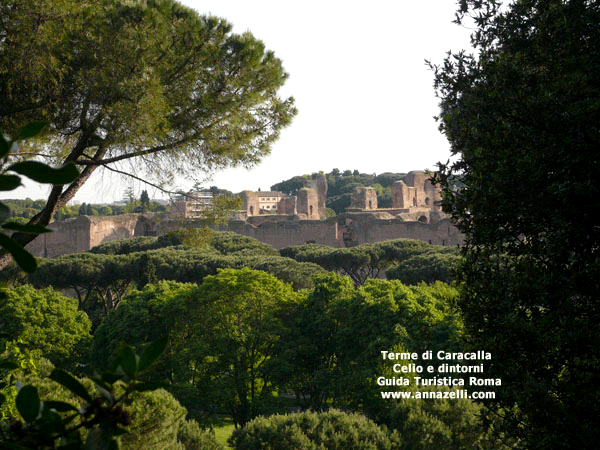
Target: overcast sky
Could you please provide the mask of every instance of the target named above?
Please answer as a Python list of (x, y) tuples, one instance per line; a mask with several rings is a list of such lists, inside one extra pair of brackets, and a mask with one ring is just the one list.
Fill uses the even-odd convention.
[[(439, 132), (433, 116), (438, 113), (438, 102), (432, 86), (433, 76), (424, 60), (441, 63), (448, 50), (456, 51), (469, 47), (469, 30), (452, 23), (456, 7), (453, 0), (422, 0), (418, 1), (376, 0), (361, 2), (330, 0), (291, 2), (276, 0), (183, 0), (182, 3), (202, 13), (227, 18), (238, 34), (249, 30), (282, 60), (289, 78), (281, 93), (282, 97), (294, 96), (299, 113), (291, 125), (283, 131), (271, 154), (253, 169), (230, 169), (216, 174), (212, 180), (204, 183), (237, 192), (244, 190), (268, 190), (271, 185), (294, 176), (321, 171), (328, 172), (334, 168), (356, 170), (366, 173), (403, 172), (433, 168), (438, 161), (446, 161), (449, 156), (449, 144)], [(115, 177), (104, 174), (91, 179), (76, 197), (75, 201), (100, 203), (120, 199), (129, 182), (118, 183)], [(146, 187), (152, 197), (160, 195), (152, 188), (136, 182), (132, 185), (138, 193)], [(32, 198), (41, 198), (46, 191), (27, 191)], [(191, 180), (181, 180), (180, 188), (187, 189), (193, 184)]]

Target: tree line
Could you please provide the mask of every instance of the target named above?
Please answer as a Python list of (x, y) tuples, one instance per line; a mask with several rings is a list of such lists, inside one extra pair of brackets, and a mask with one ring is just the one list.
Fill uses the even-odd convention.
[[(146, 392), (140, 402), (152, 401), (153, 396), (170, 396), (174, 399), (153, 406), (161, 412), (149, 420), (155, 425), (185, 408), (187, 415), (175, 425), (161, 424), (161, 446), (184, 441), (177, 433), (184, 425), (196, 430), (197, 440), (208, 438), (199, 431), (223, 415), (231, 416), (238, 429), (245, 430), (258, 416), (291, 409), (327, 411), (334, 407), (355, 412), (361, 416), (332, 416), (354, 428), (354, 423), (369, 423), (372, 430), (385, 436), (385, 448), (398, 448), (402, 439), (420, 449), (428, 439), (461, 449), (476, 442), (494, 442), (476, 418), (482, 406), (469, 401), (461, 403), (461, 413), (449, 418), (445, 412), (451, 404), (439, 401), (434, 408), (440, 408), (433, 418), (442, 432), (426, 437), (406, 424), (422, 424), (425, 416), (409, 414), (410, 405), (381, 399), (374, 378), (388, 371), (379, 357), (382, 349), (406, 349), (412, 351), (462, 349), (462, 321), (451, 306), (458, 293), (450, 284), (440, 281), (410, 284), (361, 274), (360, 283), (346, 274), (343, 265), (332, 271), (332, 261), (307, 262), (314, 253), (314, 245), (299, 246), (281, 251), (247, 237), (232, 233), (201, 230), (179, 230), (160, 237), (141, 237), (106, 243), (87, 252), (40, 262), (39, 270), (27, 277), (7, 277), (13, 287), (3, 291), (7, 297), (1, 312), (2, 321), (31, 352), (41, 352), (51, 365), (68, 369), (81, 376), (90, 376), (85, 367), (108, 370), (125, 343), (140, 352), (162, 336), (170, 336), (166, 352), (144, 379), (148, 382), (166, 381), (165, 392)], [(434, 246), (407, 240), (383, 242), (378, 250), (368, 249), (381, 259), (383, 250), (406, 259), (437, 250)], [(124, 448), (144, 448), (151, 436), (138, 436), (135, 430), (123, 442)], [(248, 443), (245, 431), (235, 439), (239, 449)], [(54, 289), (70, 290), (72, 298), (65, 297)], [(458, 438), (462, 426), (469, 430), (468, 437)], [(362, 270), (375, 276), (367, 266), (376, 262), (368, 260)], [(34, 332), (44, 323), (44, 335)], [(358, 257), (367, 250), (355, 247)], [(304, 283), (294, 285), (291, 276)], [(318, 420), (332, 420), (325, 415)]]

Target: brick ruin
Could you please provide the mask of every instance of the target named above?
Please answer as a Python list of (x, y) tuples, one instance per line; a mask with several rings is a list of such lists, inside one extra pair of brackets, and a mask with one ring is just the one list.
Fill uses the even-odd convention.
[(294, 216), (301, 220), (324, 220), (326, 217), (327, 180), (323, 174), (315, 174), (309, 179), (302, 180), (304, 185), (299, 191), (296, 196), (285, 195), (280, 192), (268, 191), (243, 191), (241, 195), (243, 202), (242, 210), (236, 214), (236, 218), (245, 220), (251, 217), (276, 213), (280, 216)]
[[(381, 209), (377, 207), (377, 194), (373, 187), (356, 188), (352, 195), (351, 205), (345, 212), (334, 217), (326, 217), (327, 182), (324, 175), (318, 174), (307, 180), (296, 196), (288, 196), (278, 193), (242, 192), (243, 206), (225, 226), (219, 226), (218, 230), (231, 231), (257, 239), (278, 249), (312, 242), (339, 248), (391, 239), (406, 238), (419, 240), (437, 245), (460, 245), (464, 238), (444, 214), (439, 205), (441, 198), (439, 189), (432, 185), (427, 174), (421, 171), (413, 171), (406, 176), (406, 180), (392, 183), (392, 208)], [(202, 220), (167, 217), (156, 214), (124, 214), (126, 215), (101, 217), (83, 216), (54, 223), (49, 226), (54, 232), (38, 236), (27, 248), (35, 255), (50, 258), (65, 254), (86, 251), (97, 245), (114, 240), (137, 236), (156, 236), (183, 226), (194, 227), (204, 227)], [(261, 206), (270, 205), (269, 209), (261, 213)]]

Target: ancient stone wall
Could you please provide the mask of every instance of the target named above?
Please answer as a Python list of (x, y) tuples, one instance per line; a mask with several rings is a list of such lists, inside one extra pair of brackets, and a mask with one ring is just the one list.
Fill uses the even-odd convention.
[(392, 185), (392, 208), (427, 208), (441, 211), (440, 202), (442, 198), (439, 187), (433, 185), (430, 180), (431, 175), (426, 172), (415, 170), (406, 174), (406, 183), (403, 181), (395, 181)]
[(243, 221), (230, 222), (226, 228), (220, 228), (257, 239), (261, 242), (266, 243), (278, 249), (293, 245), (297, 245), (314, 242), (335, 247), (337, 247), (337, 241), (336, 236), (337, 224), (333, 221), (307, 220), (291, 220), (293, 221), (270, 222), (265, 222), (259, 226), (255, 226)]
[[(40, 235), (26, 247), (35, 256), (51, 258), (65, 254), (69, 254), (83, 252), (103, 243), (135, 236), (154, 236), (159, 234), (158, 224), (152, 214), (124, 214), (113, 216), (81, 216), (63, 221), (54, 222), (48, 226), (53, 232)], [(176, 222), (181, 226), (181, 221)]]
[(371, 210), (375, 210), (378, 208), (377, 195), (376, 190), (372, 187), (355, 187), (352, 194), (351, 198), (351, 202), (350, 209)]
[[(313, 218), (323, 220), (326, 218), (326, 202), (328, 187), (327, 180), (324, 174), (319, 173), (317, 174), (313, 174), (311, 179), (307, 179), (303, 180), (304, 188), (314, 191), (317, 200), (316, 205), (313, 205), (313, 211), (312, 216), (308, 217), (311, 219)], [(310, 205), (304, 205), (300, 206), (301, 201), (299, 195), (298, 200), (298, 212), (301, 213), (300, 209), (310, 209)]]
[(287, 197), (282, 197), (278, 204), (278, 214), (293, 215), (297, 214), (297, 196), (285, 196)]
[(243, 202), (242, 210), (245, 212), (246, 217), (257, 215), (259, 214), (260, 208), (258, 194), (252, 191), (245, 190), (240, 194), (242, 198)]
[[(402, 238), (416, 239), (438, 245), (456, 245), (462, 243), (463, 238), (456, 228), (450, 224), (439, 207), (440, 190), (431, 184), (428, 173), (414, 170), (407, 175), (406, 182), (399, 181), (392, 184), (393, 209), (377, 210), (377, 197), (374, 187), (358, 188), (352, 196), (352, 207), (346, 213), (327, 219), (325, 204), (327, 192), (327, 180), (323, 174), (315, 174), (311, 179), (307, 179), (296, 197), (283, 197), (277, 205), (277, 214), (260, 214), (259, 194), (251, 191), (242, 191), (243, 207), (224, 229), (255, 238), (276, 248), (313, 242), (336, 247), (347, 247), (384, 240)], [(151, 214), (130, 214), (117, 216), (95, 217), (84, 216), (52, 224), (53, 233), (41, 235), (27, 247), (36, 256), (53, 257), (64, 254), (86, 251), (97, 245), (114, 240), (137, 236), (156, 236), (181, 226), (196, 227), (204, 226), (204, 222), (155, 216)]]
[[(415, 221), (404, 221), (399, 217), (395, 217), (383, 213), (379, 215), (367, 212), (361, 213), (346, 213), (324, 220), (300, 220), (298, 216), (264, 216), (265, 220), (259, 220), (262, 216), (255, 216), (252, 221), (233, 220), (217, 229), (231, 231), (257, 239), (278, 249), (289, 246), (313, 242), (334, 247), (347, 247), (384, 240), (403, 238), (415, 239), (438, 245), (457, 245), (463, 243), (463, 237), (447, 218), (431, 223)], [(54, 232), (41, 235), (27, 247), (34, 255), (51, 258), (59, 255), (86, 251), (99, 244), (133, 236), (155, 236), (183, 226), (200, 227), (205, 226), (202, 221), (161, 220), (150, 215), (129, 214), (120, 216), (92, 217), (84, 216), (50, 225)]]
[(297, 213), (304, 218), (311, 220), (317, 220), (321, 219), (319, 211), (319, 199), (317, 191), (312, 188), (303, 187), (305, 188), (300, 189), (297, 195)]
[(91, 224), (88, 216), (79, 216), (79, 217), (52, 223), (47, 227), (53, 230), (51, 233), (45, 233), (39, 236), (33, 241), (25, 248), (35, 256), (41, 257), (52, 258), (64, 254), (76, 253), (89, 250), (90, 246), (90, 236)]

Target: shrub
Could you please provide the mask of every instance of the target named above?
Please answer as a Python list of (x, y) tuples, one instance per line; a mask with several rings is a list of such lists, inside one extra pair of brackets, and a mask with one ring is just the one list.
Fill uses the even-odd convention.
[(390, 434), (385, 427), (381, 427), (367, 418), (357, 413), (347, 413), (336, 410), (321, 413), (307, 412), (256, 418), (250, 422), (243, 428), (235, 430), (229, 442), (235, 450), (358, 450), (389, 450), (399, 448), (399, 442), (396, 434)]

